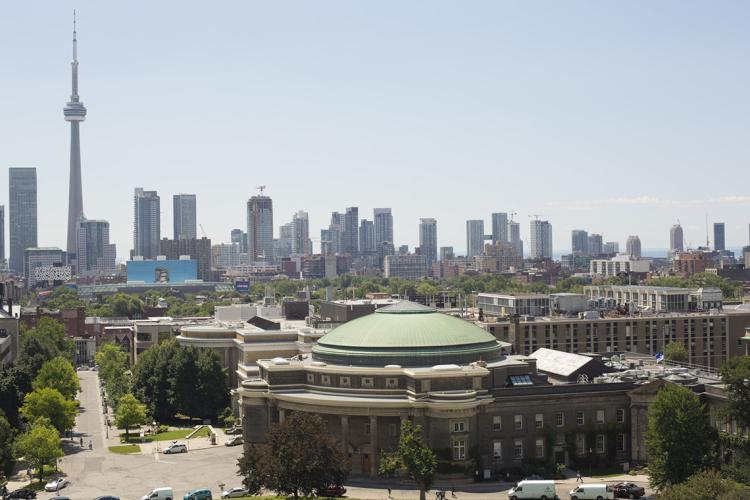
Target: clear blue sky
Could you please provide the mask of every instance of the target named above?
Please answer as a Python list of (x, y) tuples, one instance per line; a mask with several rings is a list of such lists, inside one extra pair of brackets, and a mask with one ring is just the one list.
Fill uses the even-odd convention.
[[(689, 244), (705, 241), (705, 219), (727, 223), (727, 246), (748, 244), (750, 131), (750, 54), (750, 3), (717, 1), (547, 2), (328, 1), (324, 2), (140, 2), (48, 1), (7, 3), (0, 17), (1, 90), (4, 118), (0, 124), (0, 167), (28, 166), (39, 168), (39, 244), (65, 247), (69, 130), (61, 112), (70, 92), (71, 10), (79, 11), (80, 94), (90, 113), (82, 128), (84, 207), (87, 217), (109, 219), (120, 258), (132, 247), (132, 193), (135, 186), (158, 190), (162, 197), (162, 234), (172, 237), (172, 193), (197, 193), (199, 221), (214, 242), (227, 241), (231, 227), (245, 227), (245, 202), (262, 183), (275, 202), (275, 230), (301, 208), (310, 212), (312, 237), (328, 224), (331, 211), (358, 204), (361, 217), (372, 218), (372, 207), (393, 207), (396, 243), (417, 244), (419, 217), (438, 219), (438, 244), (465, 249), (465, 219), (484, 218), (488, 233), (490, 212), (516, 210), (527, 241), (529, 214), (543, 214), (553, 225), (555, 252), (570, 248), (570, 229), (583, 228), (623, 244), (628, 234), (640, 234), (644, 248), (667, 247), (669, 226), (680, 218)], [(7, 204), (7, 179), (0, 200)]]

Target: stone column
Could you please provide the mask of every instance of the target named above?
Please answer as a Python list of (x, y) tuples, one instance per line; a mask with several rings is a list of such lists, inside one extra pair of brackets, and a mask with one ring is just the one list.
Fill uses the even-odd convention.
[(638, 455), (639, 453), (639, 443), (640, 433), (639, 428), (640, 424), (639, 419), (639, 413), (637, 407), (631, 407), (631, 460), (636, 463), (639, 459)]
[(349, 419), (347, 415), (340, 415), (341, 428), (341, 432), (342, 450), (346, 457), (348, 457), (349, 432)]
[(279, 423), (283, 423), (285, 419), (285, 409), (281, 408), (278, 409), (279, 417)]
[(371, 438), (370, 442), (372, 454), (371, 455), (370, 474), (373, 478), (377, 477), (378, 472), (379, 458), (378, 436), (377, 417), (375, 416), (370, 416), (370, 434)]

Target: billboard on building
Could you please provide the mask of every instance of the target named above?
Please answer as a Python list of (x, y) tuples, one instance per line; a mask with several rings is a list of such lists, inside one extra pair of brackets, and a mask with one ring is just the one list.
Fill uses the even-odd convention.
[(250, 282), (247, 280), (236, 280), (234, 284), (236, 292), (245, 294), (249, 293), (250, 289)]

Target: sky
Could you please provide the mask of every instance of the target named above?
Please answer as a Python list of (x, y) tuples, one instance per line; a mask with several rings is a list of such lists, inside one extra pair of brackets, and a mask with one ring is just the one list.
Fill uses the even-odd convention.
[[(438, 245), (466, 250), (465, 220), (483, 218), (489, 234), (491, 212), (515, 212), (528, 248), (529, 219), (536, 214), (552, 223), (555, 254), (571, 248), (570, 230), (577, 228), (603, 234), (606, 241), (624, 242), (629, 234), (639, 234), (644, 248), (667, 248), (670, 226), (680, 220), (688, 245), (706, 244), (706, 222), (725, 221), (727, 247), (748, 245), (750, 214), (750, 99), (750, 54), (750, 3), (727, 1), (538, 2), (346, 1), (109, 2), (52, 0), (8, 3), (0, 17), (0, 92), (5, 120), (0, 121), (0, 167), (36, 166), (39, 176), (39, 246), (66, 246), (69, 128), (61, 111), (70, 94), (72, 9), (78, 10), (80, 95), (89, 112), (81, 128), (84, 211), (87, 218), (108, 220), (121, 259), (132, 249), (133, 189), (139, 187), (160, 192), (163, 236), (172, 236), (172, 194), (196, 193), (199, 223), (214, 243), (229, 241), (231, 228), (246, 226), (246, 201), (263, 184), (274, 203), (274, 232), (298, 210), (308, 210), (312, 238), (328, 225), (331, 212), (358, 205), (360, 217), (372, 220), (373, 207), (392, 207), (396, 244), (417, 245), (419, 217), (437, 218)], [(7, 206), (7, 171), (0, 198)]]

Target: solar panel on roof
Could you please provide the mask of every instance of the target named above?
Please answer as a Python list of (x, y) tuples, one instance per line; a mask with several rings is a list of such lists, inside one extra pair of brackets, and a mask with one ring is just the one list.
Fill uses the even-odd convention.
[(510, 382), (512, 386), (524, 386), (533, 385), (533, 381), (529, 375), (509, 375)]

